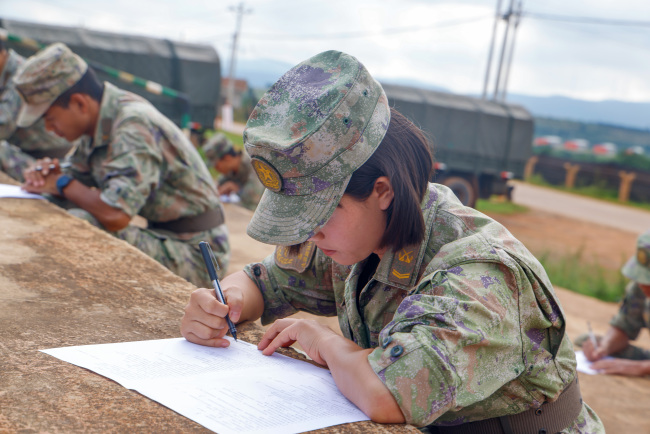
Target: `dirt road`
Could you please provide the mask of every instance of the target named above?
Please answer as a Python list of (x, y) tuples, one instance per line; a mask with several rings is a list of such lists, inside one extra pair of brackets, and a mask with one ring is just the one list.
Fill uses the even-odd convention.
[(559, 215), (635, 233), (642, 233), (650, 228), (650, 212), (583, 197), (573, 194), (560, 192), (556, 190), (541, 187), (522, 182), (514, 181), (513, 202), (523, 205), (536, 210), (544, 210)]

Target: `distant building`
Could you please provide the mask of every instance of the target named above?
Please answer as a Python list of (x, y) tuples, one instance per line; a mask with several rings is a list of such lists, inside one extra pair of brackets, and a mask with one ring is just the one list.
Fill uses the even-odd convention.
[(615, 156), (618, 150), (616, 144), (609, 142), (597, 144), (592, 147), (592, 153), (596, 155), (605, 156)]
[(572, 139), (564, 142), (563, 147), (564, 150), (575, 152), (581, 152), (588, 151), (589, 147), (589, 142), (585, 139)]
[(558, 136), (543, 136), (535, 138), (532, 146), (549, 146), (553, 148), (557, 148), (561, 147), (562, 143), (562, 139)]
[[(243, 79), (234, 79), (234, 90), (233, 101), (228, 101), (234, 109), (242, 108), (244, 98), (246, 97), (249, 91), (248, 82)], [(221, 87), (222, 91), (220, 96), (219, 107), (223, 106), (228, 97), (230, 83), (230, 79), (227, 77), (221, 78)]]
[(632, 146), (634, 147), (630, 147), (625, 150), (625, 154), (630, 155), (644, 155), (644, 148), (641, 146)]

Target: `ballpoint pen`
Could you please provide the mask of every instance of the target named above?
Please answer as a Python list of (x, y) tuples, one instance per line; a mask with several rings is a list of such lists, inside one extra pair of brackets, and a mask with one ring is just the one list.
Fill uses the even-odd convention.
[[(201, 241), (199, 245), (207, 270), (215, 292), (215, 296), (219, 302), (225, 305), (226, 303), (225, 298), (221, 289), (214, 263), (218, 265), (211, 248), (207, 242)], [(230, 333), (237, 342), (237, 332), (234, 324), (227, 314), (225, 318), (226, 319)]]

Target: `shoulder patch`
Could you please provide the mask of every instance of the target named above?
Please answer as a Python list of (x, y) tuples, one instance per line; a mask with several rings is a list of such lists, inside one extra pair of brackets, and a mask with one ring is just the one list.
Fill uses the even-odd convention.
[(312, 242), (305, 242), (300, 245), (300, 250), (296, 253), (291, 254), (288, 246), (277, 246), (274, 255), (275, 264), (280, 268), (288, 270), (292, 270), (302, 274), (305, 270), (310, 266), (316, 251), (316, 245)]

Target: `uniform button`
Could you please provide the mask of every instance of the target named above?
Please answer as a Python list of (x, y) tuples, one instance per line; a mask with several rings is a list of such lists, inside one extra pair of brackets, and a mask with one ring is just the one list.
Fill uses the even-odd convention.
[(261, 275), (261, 271), (259, 267), (257, 266), (255, 267), (254, 268), (254, 275), (258, 277)]
[(392, 357), (398, 357), (402, 354), (404, 350), (402, 346), (400, 345), (396, 345), (391, 349), (391, 353), (390, 351)]
[(383, 342), (382, 344), (382, 348), (386, 348), (392, 341), (392, 336), (388, 336)]

